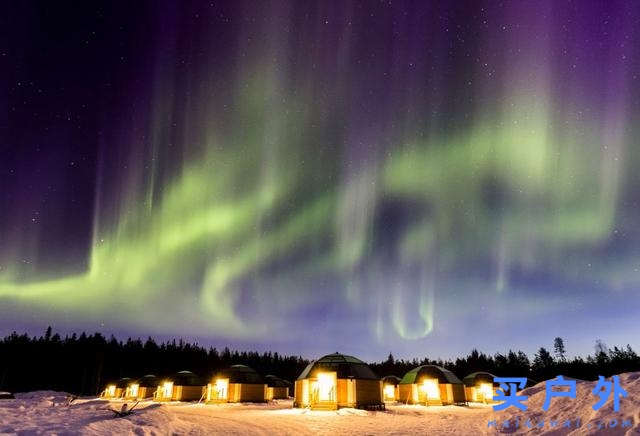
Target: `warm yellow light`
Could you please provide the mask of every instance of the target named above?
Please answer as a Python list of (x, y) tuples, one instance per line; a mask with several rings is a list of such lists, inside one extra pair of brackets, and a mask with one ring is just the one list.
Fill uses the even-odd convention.
[(215, 397), (218, 399), (227, 399), (228, 395), (228, 388), (229, 380), (227, 379), (216, 379), (214, 387), (215, 393)]
[(129, 386), (129, 396), (132, 397), (136, 397), (138, 396), (139, 386), (138, 384), (134, 383)]
[(116, 386), (114, 385), (108, 385), (106, 389), (106, 396), (111, 397), (115, 397)]
[(309, 389), (309, 381), (310, 380), (306, 379), (302, 381), (302, 404), (307, 406), (310, 402)]
[(395, 399), (395, 386), (393, 385), (388, 384), (384, 386), (384, 395), (386, 399)]
[(493, 388), (492, 384), (488, 383), (480, 383), (477, 387), (478, 391), (481, 395), (484, 400), (491, 400), (493, 397)]
[(173, 386), (173, 382), (169, 381), (168, 381), (163, 384), (162, 389), (163, 397), (165, 398), (169, 398), (169, 400), (172, 396)]
[(429, 398), (436, 399), (440, 398), (440, 393), (439, 388), (438, 381), (434, 379), (424, 379), (422, 384), (420, 387), (422, 391), (426, 393), (428, 399)]
[(318, 397), (319, 401), (334, 401), (335, 389), (335, 374), (331, 373), (318, 373), (317, 377), (317, 381)]

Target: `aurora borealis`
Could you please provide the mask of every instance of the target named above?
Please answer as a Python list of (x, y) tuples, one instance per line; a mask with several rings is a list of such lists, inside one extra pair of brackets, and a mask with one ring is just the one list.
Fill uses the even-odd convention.
[(51, 323), (62, 330), (97, 329), (122, 335), (196, 338), (202, 343), (227, 344), (315, 356), (338, 350), (374, 360), (386, 355), (448, 357), (477, 347), (490, 352), (512, 348), (530, 351), (562, 335), (571, 353), (589, 352), (595, 339), (638, 347), (640, 307), (639, 155), (640, 119), (640, 4), (635, 2), (260, 2), (216, 2), (12, 3), (6, 18), (10, 36), (0, 43), (0, 53), (7, 64), (0, 128), (0, 333), (22, 328), (39, 332)]

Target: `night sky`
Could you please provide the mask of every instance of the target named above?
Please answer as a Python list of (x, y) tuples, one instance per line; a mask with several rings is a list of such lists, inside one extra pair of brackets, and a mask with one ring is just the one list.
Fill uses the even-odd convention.
[(373, 1), (269, 2), (221, 2), (8, 2), (0, 21), (0, 334), (16, 330), (39, 334), (50, 324), (61, 333), (85, 330), (127, 336), (181, 337), (207, 345), (280, 351), (312, 357), (336, 351), (381, 361), (391, 351), (398, 357), (453, 357), (477, 347), (489, 353), (515, 348), (531, 353), (562, 335), (570, 355), (592, 353), (594, 340), (640, 348), (640, 2), (631, 1), (431, 2)]

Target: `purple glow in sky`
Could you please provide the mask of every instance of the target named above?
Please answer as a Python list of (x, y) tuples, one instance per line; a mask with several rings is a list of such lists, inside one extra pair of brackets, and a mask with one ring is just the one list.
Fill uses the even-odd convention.
[(20, 329), (38, 333), (51, 324), (61, 331), (98, 330), (123, 336), (192, 337), (206, 344), (263, 349), (314, 356), (338, 350), (367, 359), (382, 359), (391, 350), (396, 356), (452, 357), (476, 347), (491, 353), (512, 348), (530, 352), (562, 335), (571, 354), (590, 352), (596, 337), (612, 344), (638, 344), (640, 265), (640, 153), (640, 2), (465, 2), (332, 2), (144, 2), (11, 3), (5, 16), (8, 37), (0, 41), (6, 85), (0, 95), (0, 334)]

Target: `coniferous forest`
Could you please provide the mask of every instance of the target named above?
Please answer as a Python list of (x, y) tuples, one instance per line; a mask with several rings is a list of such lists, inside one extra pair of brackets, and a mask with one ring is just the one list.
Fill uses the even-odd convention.
[[(159, 343), (150, 338), (145, 341), (138, 339), (118, 340), (114, 337), (108, 338), (99, 333), (74, 335), (62, 337), (48, 328), (42, 337), (13, 333), (0, 341), (0, 390), (14, 392), (38, 390), (58, 390), (80, 395), (95, 395), (101, 392), (105, 384), (126, 377), (136, 378), (148, 374), (167, 376), (181, 370), (189, 370), (206, 379), (222, 368), (235, 364), (246, 364), (264, 375), (272, 374), (292, 382), (310, 361), (298, 356), (287, 356), (269, 352), (264, 353), (208, 348), (182, 341)], [(542, 381), (561, 375), (586, 380), (595, 380), (600, 375), (608, 376), (625, 372), (640, 371), (640, 357), (630, 346), (609, 348), (601, 341), (596, 341), (594, 354), (584, 357), (567, 358), (563, 339), (556, 338), (550, 351), (542, 346), (531, 359), (523, 351), (511, 351), (489, 355), (473, 349), (467, 356), (451, 360), (433, 360), (426, 358), (409, 360), (395, 359), (391, 353), (384, 362), (370, 363), (373, 370), (380, 376), (395, 375), (401, 377), (409, 370), (419, 365), (430, 364), (440, 365), (454, 372), (459, 378), (476, 371), (486, 371), (498, 376), (527, 377), (534, 381)]]

